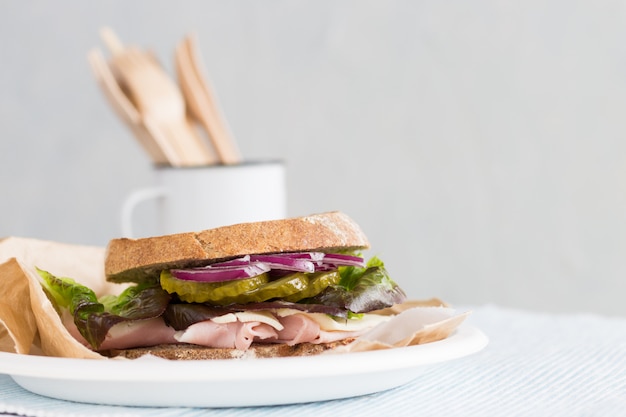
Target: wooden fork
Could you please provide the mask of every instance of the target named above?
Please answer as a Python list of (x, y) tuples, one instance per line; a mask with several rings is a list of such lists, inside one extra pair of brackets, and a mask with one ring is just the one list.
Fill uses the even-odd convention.
[(88, 53), (88, 59), (95, 77), (105, 96), (118, 115), (128, 126), (137, 138), (140, 144), (148, 154), (155, 164), (170, 164), (170, 160), (176, 160), (176, 155), (174, 150), (168, 142), (160, 143), (156, 140), (160, 139), (152, 135), (143, 122), (139, 113), (132, 103), (120, 88), (103, 55), (99, 50), (95, 49)]
[(241, 162), (241, 155), (221, 113), (208, 79), (202, 73), (200, 59), (195, 46), (195, 39), (188, 35), (176, 48), (175, 60), (178, 77), (181, 88), (188, 105), (189, 112), (205, 129), (221, 162), (225, 164), (235, 164)]
[(134, 104), (144, 124), (159, 143), (169, 143), (174, 152), (168, 156), (171, 165), (178, 166), (205, 165), (216, 163), (216, 158), (208, 145), (204, 143), (187, 118), (184, 99), (178, 87), (152, 57), (134, 47), (124, 47), (112, 30), (104, 28), (101, 33), (102, 38), (112, 54), (111, 63), (112, 70), (122, 89)]

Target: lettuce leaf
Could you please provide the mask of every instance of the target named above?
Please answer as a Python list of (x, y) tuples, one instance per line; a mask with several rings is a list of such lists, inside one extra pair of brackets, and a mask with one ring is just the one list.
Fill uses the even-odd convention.
[(339, 284), (328, 288), (317, 296), (306, 300), (307, 303), (317, 303), (346, 309), (352, 313), (364, 313), (388, 307), (406, 300), (406, 293), (392, 280), (384, 266), (383, 262), (377, 257), (372, 257), (365, 267), (339, 267), (341, 278)]
[(99, 300), (93, 291), (70, 278), (59, 278), (46, 271), (37, 269), (39, 274), (43, 279), (42, 286), (57, 310), (67, 309), (72, 316), (79, 332), (96, 351), (105, 339), (108, 332), (114, 325), (126, 321), (154, 318), (162, 315), (170, 301), (171, 296), (157, 284), (149, 283), (129, 287), (117, 296), (106, 296)]
[(232, 312), (232, 310), (228, 310), (221, 307), (217, 307), (203, 304), (193, 303), (174, 303), (168, 305), (163, 315), (166, 324), (176, 330), (183, 330), (196, 323), (214, 318)]

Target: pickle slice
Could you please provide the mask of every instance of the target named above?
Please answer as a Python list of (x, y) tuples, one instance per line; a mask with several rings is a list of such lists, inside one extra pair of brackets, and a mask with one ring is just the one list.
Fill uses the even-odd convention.
[(162, 271), (160, 279), (161, 285), (168, 293), (176, 293), (183, 302), (208, 303), (223, 305), (232, 303), (231, 299), (237, 299), (239, 295), (253, 291), (258, 288), (263, 286), (269, 282), (269, 277), (267, 273), (248, 278), (238, 280), (223, 282), (201, 282), (182, 280), (173, 277), (169, 271)]
[(161, 276), (161, 286), (169, 293), (176, 293), (182, 301), (193, 303), (208, 303), (217, 305), (242, 304), (267, 301), (273, 299), (282, 299), (290, 302), (294, 302), (317, 295), (329, 286), (337, 284), (340, 279), (339, 271), (323, 272), (310, 274), (306, 273), (294, 273), (275, 280), (270, 281), (267, 273), (250, 278), (224, 282), (202, 282), (183, 280), (173, 277), (169, 271), (162, 271)]
[(283, 298), (284, 300), (290, 302), (296, 302), (306, 298), (314, 297), (320, 293), (329, 286), (338, 284), (341, 278), (338, 271), (333, 271), (329, 272), (320, 272), (308, 275), (309, 283), (305, 289), (299, 292)]
[(261, 302), (276, 298), (283, 298), (300, 292), (307, 288), (309, 284), (309, 280), (306, 273), (294, 273), (267, 283), (253, 290), (240, 295), (231, 299), (232, 303), (242, 304), (254, 302)]

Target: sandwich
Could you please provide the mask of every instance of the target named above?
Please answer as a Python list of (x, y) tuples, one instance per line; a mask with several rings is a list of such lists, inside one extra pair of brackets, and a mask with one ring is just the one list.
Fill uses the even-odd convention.
[(118, 294), (96, 297), (95, 293), (70, 277), (58, 277), (46, 270), (39, 270), (44, 290), (73, 337), (88, 348), (103, 355), (135, 358), (148, 354), (170, 359), (219, 359), (249, 357), (272, 357), (314, 355), (346, 345), (392, 317), (386, 310), (407, 300), (404, 291), (391, 279), (382, 261), (376, 256), (366, 260), (361, 254), (371, 246), (361, 228), (348, 216), (340, 212), (329, 212), (309, 216), (225, 226), (208, 230), (137, 239), (121, 238), (111, 240), (106, 249), (104, 268), (106, 280), (123, 288)]

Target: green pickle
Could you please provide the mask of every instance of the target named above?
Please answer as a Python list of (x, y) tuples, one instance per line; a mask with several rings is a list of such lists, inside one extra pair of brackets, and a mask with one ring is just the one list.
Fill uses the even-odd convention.
[(297, 302), (304, 299), (316, 296), (329, 286), (338, 284), (340, 280), (340, 275), (338, 271), (332, 271), (330, 272), (323, 272), (311, 274), (308, 274), (309, 284), (304, 290), (284, 298), (285, 301), (292, 302)]
[(173, 277), (169, 271), (162, 271), (161, 276), (161, 285), (168, 293), (176, 293), (183, 302), (207, 303), (219, 305), (241, 304), (267, 301), (273, 299), (282, 299), (290, 302), (294, 302), (317, 295), (329, 286), (337, 284), (341, 278), (338, 271), (325, 272), (309, 274), (303, 273), (295, 273), (270, 281), (268, 273), (253, 277), (233, 281), (214, 283), (181, 280)]
[(241, 304), (255, 302), (261, 302), (276, 298), (283, 298), (300, 292), (307, 288), (309, 284), (308, 277), (303, 273), (294, 273), (275, 280), (263, 285), (256, 289), (240, 295), (232, 300), (233, 303)]
[(232, 281), (212, 283), (213, 282), (201, 282), (181, 280), (173, 277), (169, 271), (162, 271), (160, 279), (161, 285), (168, 293), (176, 293), (182, 301), (193, 303), (211, 303), (220, 305), (224, 305), (232, 303), (231, 299), (236, 297), (241, 294), (251, 291), (260, 287), (269, 282), (269, 276), (267, 273), (248, 278)]

